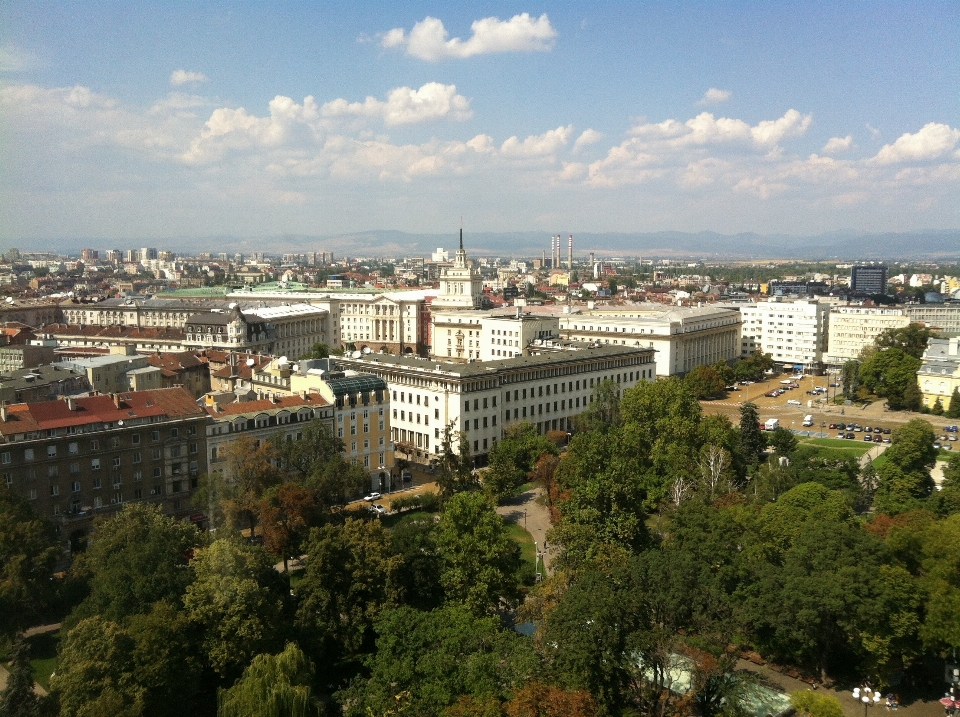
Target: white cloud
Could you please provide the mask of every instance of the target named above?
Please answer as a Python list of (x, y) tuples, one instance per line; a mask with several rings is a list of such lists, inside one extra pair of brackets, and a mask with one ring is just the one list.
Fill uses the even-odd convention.
[(874, 127), (870, 124), (866, 122), (865, 126), (875, 140), (881, 138), (881, 131), (877, 128)]
[(351, 103), (344, 99), (337, 99), (324, 104), (321, 109), (322, 116), (333, 118), (345, 117), (381, 119), (387, 126), (417, 123), (442, 119), (450, 119), (456, 121), (463, 121), (472, 118), (469, 99), (456, 93), (456, 86), (430, 82), (415, 90), (408, 87), (395, 88), (389, 92), (385, 102), (368, 96), (364, 102)]
[(841, 153), (850, 150), (853, 146), (853, 140), (852, 135), (848, 135), (842, 138), (838, 137), (831, 137), (824, 146), (822, 150), (823, 153), (828, 155)]
[(429, 16), (415, 25), (408, 35), (403, 28), (394, 28), (383, 34), (381, 42), (383, 47), (391, 48), (406, 45), (406, 54), (428, 61), (437, 61), (445, 59), (460, 59), (483, 54), (518, 52), (549, 51), (553, 48), (557, 34), (546, 14), (534, 19), (527, 13), (522, 13), (504, 22), (495, 17), (484, 18), (471, 23), (472, 35), (466, 41), (459, 38), (448, 39), (448, 33), (441, 20)]
[(604, 136), (603, 134), (595, 130), (588, 128), (582, 132), (575, 142), (573, 148), (574, 154), (583, 148), (596, 143), (600, 141)]
[(802, 136), (812, 124), (812, 115), (802, 115), (796, 110), (790, 109), (780, 119), (769, 121), (763, 121), (751, 129), (751, 133), (755, 142), (762, 145), (773, 145), (785, 137)]
[(572, 133), (572, 124), (565, 127), (562, 126), (539, 135), (531, 135), (521, 141), (515, 136), (508, 138), (502, 145), (500, 149), (501, 154), (508, 157), (542, 157), (554, 154), (567, 143)]
[(935, 159), (953, 150), (960, 138), (960, 129), (953, 128), (945, 124), (930, 122), (913, 134), (905, 133), (892, 144), (886, 144), (872, 160), (879, 164), (887, 164), (908, 161), (918, 161)]
[(170, 84), (173, 86), (179, 86), (190, 83), (209, 82), (209, 78), (201, 72), (188, 71), (179, 69), (172, 72), (170, 78)]
[(705, 93), (701, 99), (695, 104), (702, 106), (721, 103), (729, 99), (732, 95), (731, 91), (710, 87)]

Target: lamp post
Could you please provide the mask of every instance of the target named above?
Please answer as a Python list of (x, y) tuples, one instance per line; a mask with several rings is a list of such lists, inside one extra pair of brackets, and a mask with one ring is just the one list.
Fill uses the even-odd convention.
[(855, 688), (852, 693), (853, 698), (864, 704), (864, 717), (867, 717), (868, 709), (871, 706), (879, 703), (882, 697), (880, 692), (873, 689), (865, 684), (864, 686)]

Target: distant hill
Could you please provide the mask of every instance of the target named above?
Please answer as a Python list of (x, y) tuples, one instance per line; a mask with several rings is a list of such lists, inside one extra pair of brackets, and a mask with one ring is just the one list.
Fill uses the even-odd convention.
[[(618, 255), (716, 259), (835, 259), (839, 260), (922, 259), (960, 260), (960, 230), (932, 230), (912, 233), (883, 233), (835, 232), (809, 236), (769, 235), (750, 233), (727, 235), (713, 232), (593, 233), (574, 233), (574, 251), (578, 258), (593, 250), (599, 256)], [(255, 251), (274, 253), (317, 251), (332, 251), (337, 256), (426, 256), (437, 248), (456, 249), (458, 234), (420, 234), (389, 230), (372, 230), (344, 234), (311, 236), (291, 234), (248, 238), (225, 236), (202, 238), (169, 237), (165, 239), (120, 241), (83, 238), (7, 243), (24, 251), (53, 250), (72, 252), (86, 247), (128, 249), (146, 245), (186, 253), (227, 251), (248, 254)], [(537, 256), (550, 249), (550, 233), (526, 231), (500, 233), (482, 232), (465, 234), (466, 249), (471, 256)], [(568, 232), (562, 232), (562, 256), (566, 257)]]

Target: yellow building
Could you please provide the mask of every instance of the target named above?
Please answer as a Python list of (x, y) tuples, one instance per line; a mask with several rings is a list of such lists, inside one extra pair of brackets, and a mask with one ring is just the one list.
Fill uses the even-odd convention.
[(960, 387), (960, 350), (958, 346), (959, 338), (946, 339), (931, 338), (922, 359), (922, 364), (918, 374), (918, 383), (923, 396), (923, 404), (932, 408), (939, 397), (944, 411), (948, 408), (953, 391)]

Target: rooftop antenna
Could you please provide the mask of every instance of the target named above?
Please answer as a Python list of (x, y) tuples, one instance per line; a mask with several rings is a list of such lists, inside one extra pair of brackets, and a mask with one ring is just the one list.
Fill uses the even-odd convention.
[(460, 251), (463, 251), (463, 217), (461, 216), (460, 238), (459, 247)]

